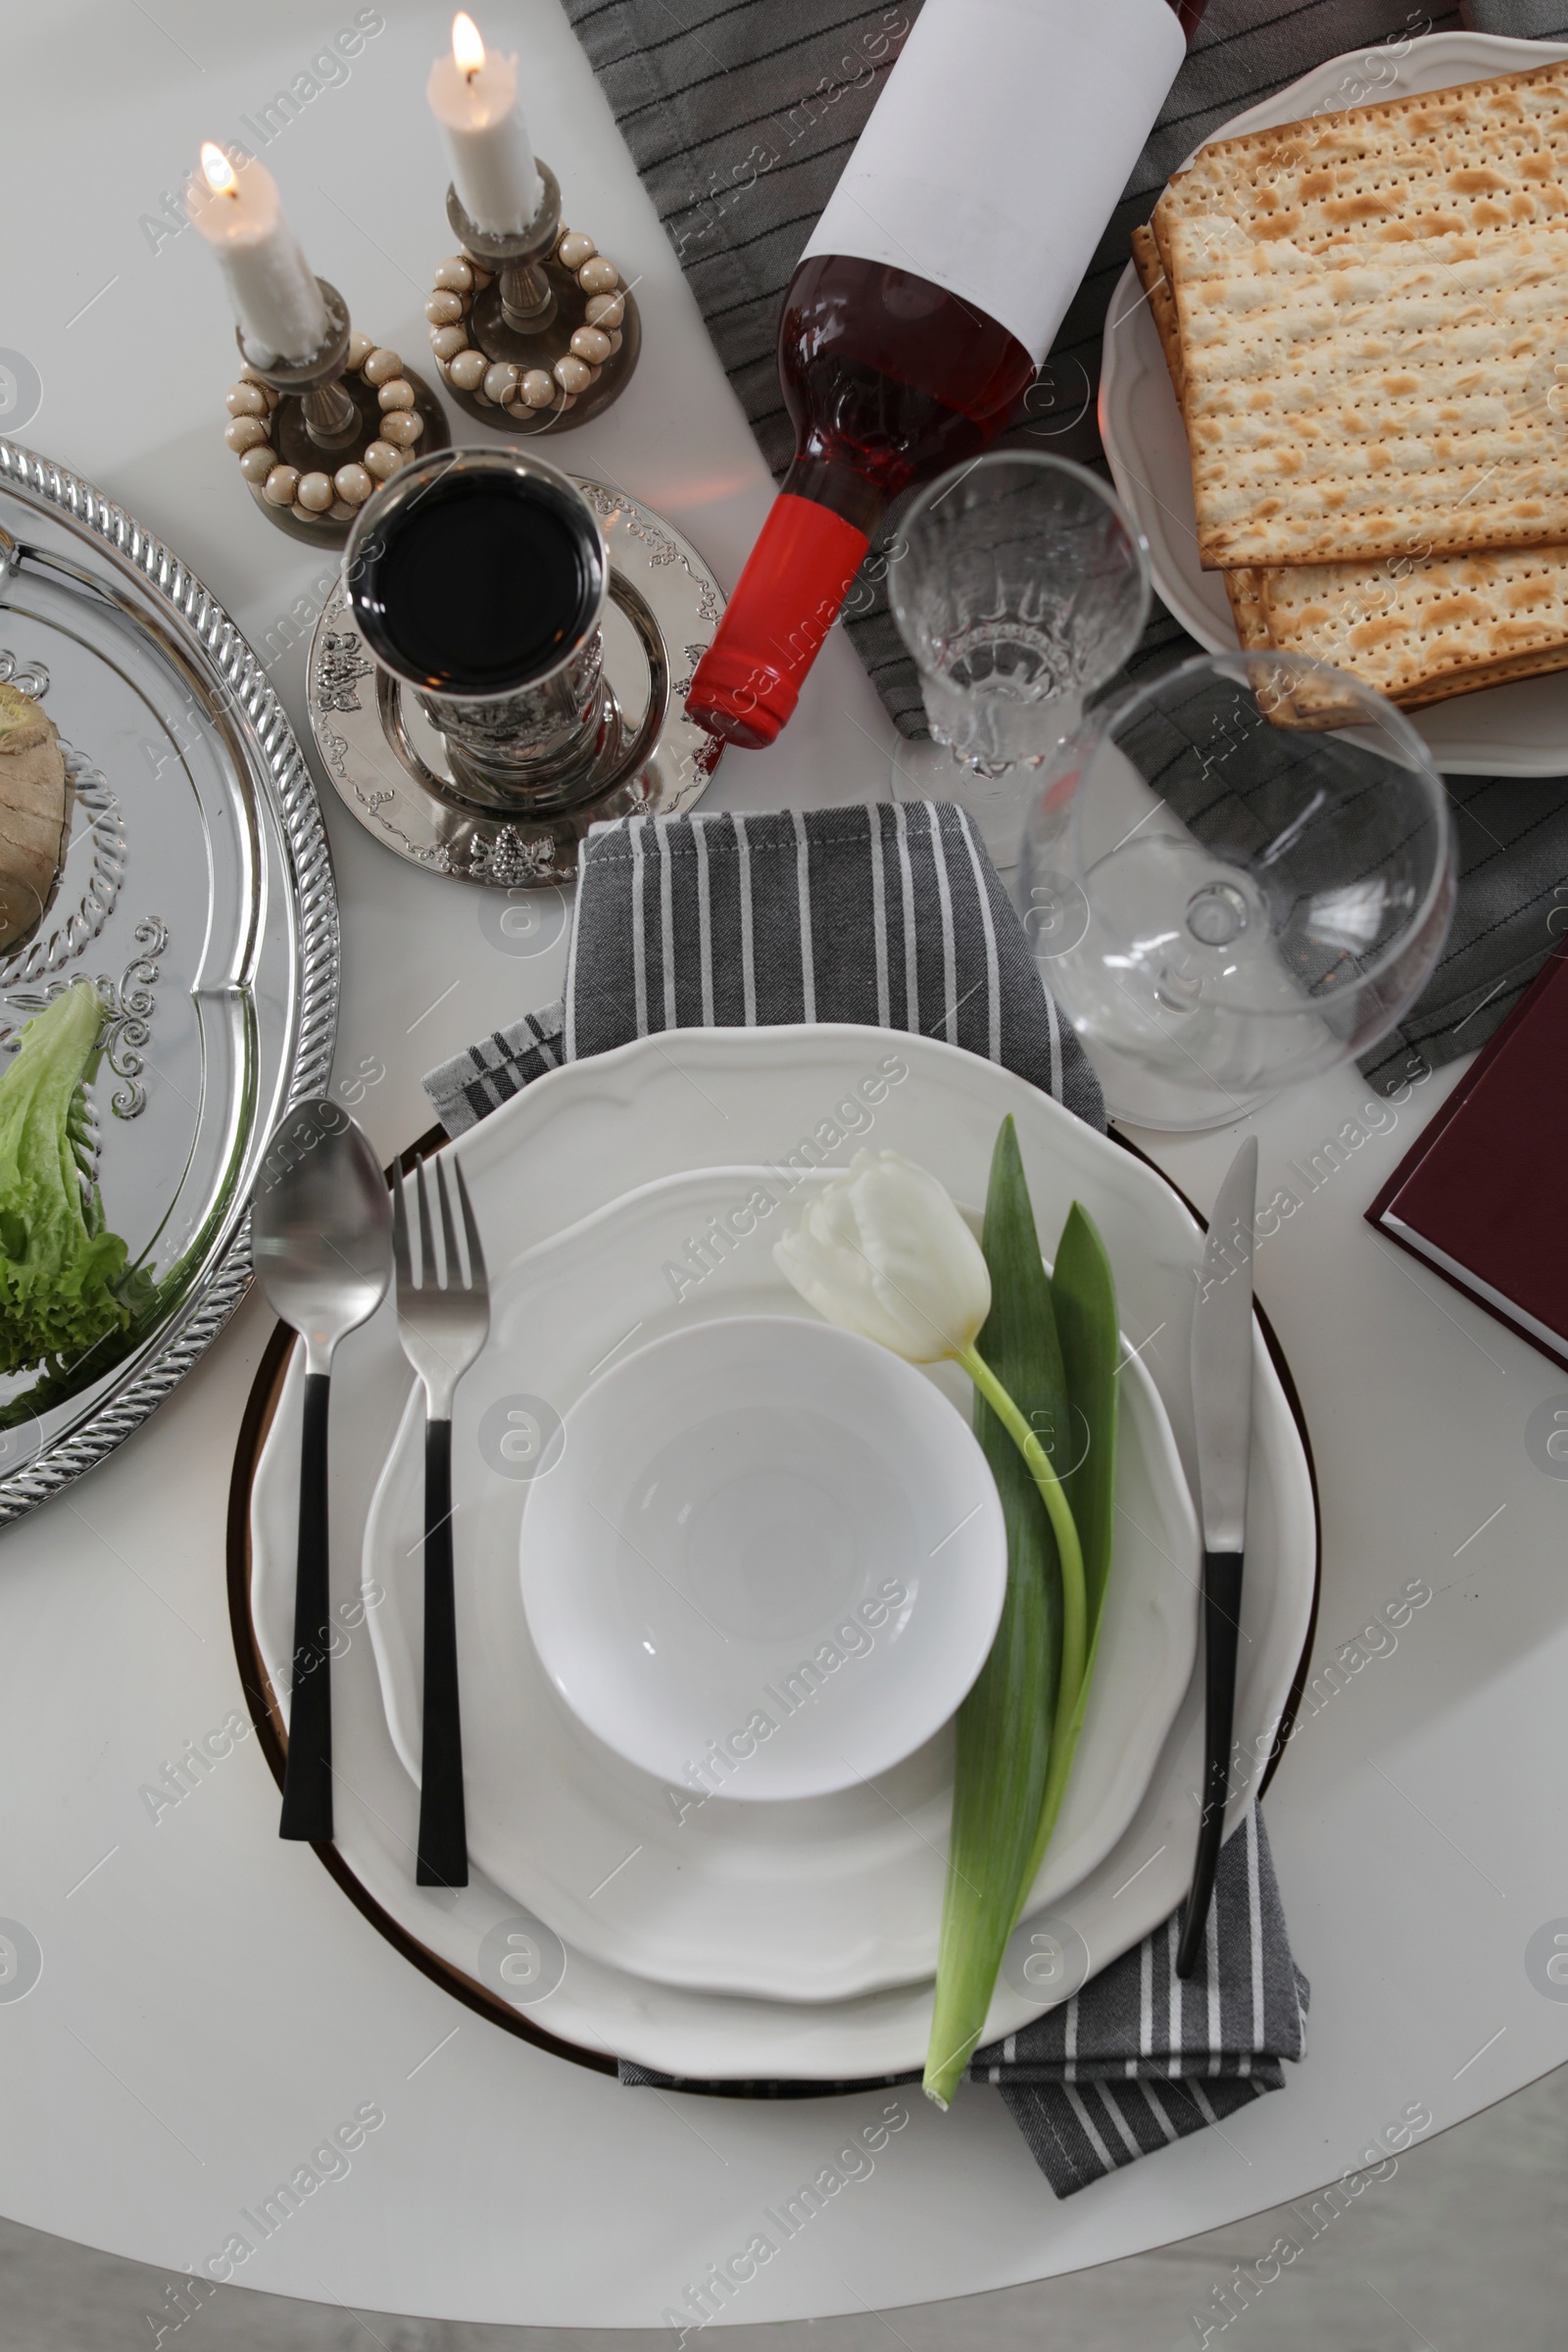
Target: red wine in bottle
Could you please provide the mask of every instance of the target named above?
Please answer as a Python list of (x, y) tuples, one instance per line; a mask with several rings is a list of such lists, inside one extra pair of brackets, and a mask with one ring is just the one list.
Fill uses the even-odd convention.
[(1173, 79), (1206, 0), (927, 0), (786, 291), (778, 344), (780, 381), (797, 435), (796, 456), (687, 698), (686, 710), (708, 730), (747, 749), (769, 745), (794, 710), (801, 684), (836, 616), (887, 506), (905, 488), (978, 455), (1014, 416), (1088, 265)]

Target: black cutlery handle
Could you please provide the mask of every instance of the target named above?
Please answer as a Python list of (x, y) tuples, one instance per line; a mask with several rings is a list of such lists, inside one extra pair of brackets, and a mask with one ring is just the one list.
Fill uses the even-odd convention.
[(329, 1374), (310, 1373), (305, 1381), (290, 1722), (279, 1836), (291, 1839), (329, 1843), (333, 1836), (329, 1657), (328, 1443)]
[(451, 1421), (429, 1419), (425, 1439), (424, 1640), (421, 1786), (416, 1873), (417, 1885), (461, 1887), (468, 1884), (453, 1562), (451, 1486)]
[(1205, 1753), (1203, 1794), (1193, 1880), (1179, 1944), (1176, 1973), (1180, 1979), (1192, 1976), (1202, 1946), (1223, 1832), (1230, 1774), (1243, 1574), (1243, 1554), (1204, 1552), (1203, 1600), (1205, 1654)]

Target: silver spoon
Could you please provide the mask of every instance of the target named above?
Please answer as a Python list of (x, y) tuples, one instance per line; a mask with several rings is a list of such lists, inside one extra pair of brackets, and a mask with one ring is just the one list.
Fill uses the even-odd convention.
[(387, 1292), (392, 1268), (392, 1213), (389, 1190), (366, 1135), (346, 1111), (326, 1098), (311, 1098), (292, 1106), (270, 1139), (252, 1199), (252, 1249), (257, 1281), (268, 1304), (305, 1340), (306, 1366), (290, 1721), (280, 1837), (328, 1843), (333, 1837), (329, 1652), (328, 1485), (328, 1402), (331, 1360), (339, 1340), (368, 1319)]

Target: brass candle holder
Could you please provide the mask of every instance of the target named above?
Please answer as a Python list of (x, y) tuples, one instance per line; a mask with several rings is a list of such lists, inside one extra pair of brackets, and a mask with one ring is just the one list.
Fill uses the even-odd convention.
[(634, 299), (621, 283), (618, 270), (584, 232), (562, 227), (560, 187), (550, 167), (535, 157), (542, 192), (534, 220), (514, 236), (482, 231), (466, 214), (454, 186), (447, 190), (447, 217), (463, 251), (439, 265), (426, 310), (433, 352), (449, 392), (467, 413), (493, 427), (525, 434), (568, 430), (600, 414), (621, 395), (640, 354), (640, 322)]
[(235, 330), (245, 366), (226, 397), (230, 419), (224, 435), (256, 503), (268, 518), (290, 535), (317, 545), (342, 545), (357, 514), (379, 486), (413, 457), (448, 447), (451, 436), (444, 412), (432, 389), (403, 364), (398, 354), (352, 327), (343, 297), (327, 281), (317, 279), (327, 312), (327, 333), (318, 351), (300, 362), (258, 361)]

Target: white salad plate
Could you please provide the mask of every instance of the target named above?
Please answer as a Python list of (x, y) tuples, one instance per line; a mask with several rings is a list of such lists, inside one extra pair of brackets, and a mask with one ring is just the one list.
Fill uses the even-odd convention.
[[(1176, 619), (1209, 652), (1235, 652), (1238, 642), (1221, 575), (1200, 564), (1187, 435), (1148, 303), (1130, 262), (1111, 299), (1104, 332), (1100, 396), (1100, 431), (1117, 491), (1147, 541), (1155, 590)], [(1213, 137), (1227, 138), (1352, 107), (1525, 71), (1568, 58), (1568, 45), (1456, 30), (1387, 43), (1331, 60), (1226, 123)], [(1409, 715), (1442, 768), (1450, 772), (1556, 776), (1568, 765), (1568, 670), (1461, 695)]]
[(915, 1367), (860, 1335), (795, 1314), (700, 1320), (619, 1357), (567, 1411), (554, 1473), (529, 1483), (521, 1530), (519, 1582), (530, 1640), (558, 1693), (603, 1744), (678, 1790), (755, 1805), (830, 1794), (889, 1772), (951, 1720), (984, 1665), (1000, 1622), (1007, 1579), (1007, 1535), (996, 1483), (972, 1427)]
[[(960, 1202), (982, 1201), (998, 1122), (1013, 1113), (1040, 1232), (1050, 1247), (1075, 1197), (1095, 1215), (1116, 1274), (1121, 1324), (1160, 1396), (1191, 1487), (1196, 1455), (1187, 1368), (1200, 1229), (1175, 1191), (1151, 1167), (1003, 1068), (941, 1042), (851, 1025), (659, 1035), (547, 1074), (451, 1148), (462, 1162), (500, 1286), (512, 1280), (499, 1238), (532, 1249), (640, 1186), (697, 1169), (766, 1163), (787, 1187), (791, 1158), (843, 1168), (860, 1144), (900, 1151), (934, 1171)], [(396, 1623), (391, 1588), (359, 1589), (371, 1495), (410, 1392), (391, 1301), (341, 1348), (334, 1373), (331, 1498), (334, 1615), (344, 1628), (333, 1665), (336, 1876), (377, 1928), (413, 1960), (492, 2013), (592, 2064), (619, 2057), (699, 2080), (843, 2080), (919, 2068), (930, 2024), (931, 1984), (923, 1980), (832, 2000), (721, 1997), (606, 1963), (553, 1931), (478, 1866), (463, 1891), (417, 1888), (413, 1871), (418, 1797), (393, 1739), (365, 1624), (383, 1642)], [(1316, 1592), (1316, 1511), (1307, 1455), (1284, 1389), (1258, 1330), (1231, 1826), (1254, 1795), (1302, 1661)], [(1202, 1753), (1202, 1694), (1191, 1678), (1149, 1783), (1111, 1850), (1052, 1908), (1052, 1923), (1080, 1936), (1097, 1970), (1166, 1920), (1183, 1899), (1190, 1875)], [(248, 1575), (237, 1622), (245, 1672), (274, 1703), (291, 1626), (301, 1370), (296, 1356), (280, 1389), (249, 1490)], [(1052, 2003), (1014, 1967), (1004, 1967), (986, 2026), (991, 2035), (1012, 2032)], [(575, 1759), (526, 1791), (541, 1815), (576, 1798), (572, 1776), (598, 1744), (583, 1733)], [(459, 1408), (503, 1402), (502, 1431), (525, 1405), (481, 1394), (493, 1349), (459, 1388)], [(701, 1838), (719, 1814), (753, 1822), (763, 1810), (711, 1803), (685, 1819)], [(459, 1519), (459, 1556), (489, 1556)], [(631, 1860), (631, 1838), (604, 1869)], [(619, 1881), (594, 1894), (596, 1912)]]
[[(514, 1410), (543, 1432), (541, 1500), (565, 1471), (574, 1407), (608, 1353), (739, 1315), (786, 1316), (822, 1330), (771, 1260), (770, 1237), (793, 1213), (777, 1174), (755, 1166), (695, 1172), (657, 1182), (527, 1252), (494, 1282), (491, 1344), (456, 1396), (452, 1485), (469, 1855), (572, 1947), (663, 1983), (782, 1999), (840, 2000), (929, 1975), (935, 1967), (952, 1788), (951, 1727), (887, 1771), (831, 1794), (760, 1808), (648, 1775), (594, 1737), (558, 1694), (531, 1640), (517, 1578), (519, 1533), (533, 1516), (532, 1480), (498, 1473), (494, 1446), (480, 1440)], [(1196, 1521), (1170, 1426), (1141, 1357), (1123, 1370), (1119, 1538), (1095, 1686), (1067, 1797), (1038, 1892), (1048, 1904), (1085, 1877), (1117, 1842), (1142, 1798), (1193, 1671), (1200, 1551)], [(388, 1724), (411, 1783), (417, 1784), (422, 1675), (422, 1404), (412, 1391), (366, 1524), (364, 1582), (387, 1596), (368, 1616)], [(689, 1241), (722, 1218), (747, 1222), (763, 1194), (780, 1200), (700, 1283), (673, 1277)], [(969, 1412), (968, 1379), (954, 1366), (911, 1374), (946, 1411)], [(842, 1642), (832, 1696), (852, 1708), (864, 1658)], [(511, 1212), (484, 1239), (492, 1263), (507, 1249)], [(795, 1199), (829, 1181), (807, 1175)]]

